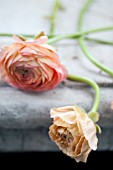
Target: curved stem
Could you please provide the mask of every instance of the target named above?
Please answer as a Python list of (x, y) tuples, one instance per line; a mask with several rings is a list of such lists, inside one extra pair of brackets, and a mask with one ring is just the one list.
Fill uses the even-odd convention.
[(98, 109), (100, 101), (100, 90), (98, 85), (97, 84), (97, 83), (90, 79), (85, 77), (81, 77), (73, 75), (69, 74), (71, 75), (68, 75), (68, 79), (73, 81), (77, 81), (85, 83), (89, 85), (94, 89), (95, 93), (95, 97), (93, 105), (91, 110), (92, 112), (96, 112)]
[(51, 17), (51, 21), (50, 32), (49, 33), (52, 38), (54, 36), (55, 24), (56, 15), (58, 10), (60, 6), (59, 0), (56, 0), (54, 5)]
[(102, 32), (103, 31), (113, 30), (113, 26), (107, 26), (109, 27), (104, 27), (100, 28), (92, 29), (84, 31), (78, 31), (77, 33), (73, 34), (58, 35), (54, 37), (49, 39), (47, 43), (50, 44), (52, 44), (59, 41), (67, 38), (68, 39), (73, 39), (78, 38), (84, 35), (86, 35), (90, 33)]
[[(113, 70), (107, 67), (103, 64), (102, 64), (92, 56), (87, 48), (87, 46), (85, 45), (83, 37), (80, 37), (79, 39), (79, 43), (82, 50), (86, 56), (92, 63), (105, 72), (111, 76), (113, 76)], [(80, 14), (78, 20), (78, 31), (81, 31), (83, 20), (83, 16), (84, 18), (85, 13), (87, 10), (89, 6), (92, 1), (93, 0), (86, 0), (86, 1), (83, 7), (80, 12)]]
[(110, 75), (111, 76), (113, 76), (113, 70), (100, 63), (99, 61), (94, 58), (93, 57), (90, 53), (85, 44), (83, 38), (82, 40), (80, 37), (79, 42), (81, 46), (81, 48), (84, 53), (91, 62), (99, 68)]
[(113, 45), (113, 41), (102, 40), (100, 39), (94, 38), (84, 37), (85, 40), (90, 41), (101, 44), (112, 45)]

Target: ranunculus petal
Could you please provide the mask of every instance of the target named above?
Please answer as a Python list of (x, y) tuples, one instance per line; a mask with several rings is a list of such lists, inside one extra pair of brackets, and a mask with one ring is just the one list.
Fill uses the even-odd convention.
[(24, 41), (16, 35), (14, 33), (13, 38), (14, 40), (19, 43), (23, 43)]
[(28, 43), (33, 44), (40, 45), (44, 44), (48, 41), (48, 37), (46, 36), (42, 36), (40, 37), (36, 40), (27, 41), (23, 41), (21, 38), (16, 35), (13, 35), (13, 37), (17, 43), (26, 44), (30, 44)]
[(66, 106), (67, 107), (54, 108), (53, 107), (50, 111), (51, 118), (59, 117), (60, 118), (67, 123), (72, 124), (76, 123), (76, 116), (74, 110), (72, 110), (72, 107), (68, 106)]
[(21, 48), (20, 53), (23, 57), (24, 56), (36, 55), (38, 53), (36, 51), (27, 47), (26, 47), (22, 49)]
[(88, 116), (86, 113), (82, 112), (80, 108), (78, 107), (74, 107), (75, 111), (77, 115), (82, 128), (83, 132), (85, 136), (88, 141), (89, 145), (90, 145), (91, 149), (96, 150), (97, 148), (98, 138), (97, 140), (96, 133), (96, 127), (94, 123)]
[(88, 156), (91, 151), (90, 147), (86, 152), (80, 155), (73, 159), (77, 160), (75, 161), (78, 162), (82, 162), (86, 163), (87, 161)]
[(41, 37), (34, 41), (33, 43), (39, 45), (45, 44), (48, 40), (48, 37), (46, 36), (41, 36)]
[(55, 48), (47, 44), (42, 44), (41, 46), (50, 50), (56, 53), (56, 52)]

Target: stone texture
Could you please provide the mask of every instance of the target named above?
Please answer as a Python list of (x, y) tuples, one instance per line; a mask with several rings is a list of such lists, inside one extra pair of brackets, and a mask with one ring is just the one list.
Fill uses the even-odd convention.
[[(57, 145), (51, 141), (51, 140), (48, 135), (48, 128), (43, 127), (39, 127), (36, 129), (30, 129), (32, 130), (24, 129), (5, 129), (1, 129), (0, 132), (0, 151), (3, 152), (10, 152), (32, 151), (59, 151), (59, 149)], [(99, 133), (98, 138), (98, 147), (97, 151), (113, 151), (113, 145), (112, 140), (113, 142), (113, 136), (111, 135), (113, 130), (113, 128), (102, 128), (102, 132), (101, 136)]]
[[(71, 105), (78, 105), (84, 108), (88, 113), (92, 106), (94, 98), (94, 91), (87, 85), (66, 80), (60, 84), (57, 88), (47, 92), (36, 93), (26, 92), (15, 89), (0, 81), (0, 151), (54, 151), (58, 150), (57, 146), (51, 141), (48, 135), (48, 129), (52, 121), (50, 118), (49, 112), (52, 107)], [(82, 52), (77, 42), (73, 40), (62, 40), (64, 41), (54, 44), (59, 54), (61, 62), (67, 67), (69, 73), (88, 77), (96, 81), (100, 85), (101, 95), (101, 99), (99, 108), (100, 118), (99, 124), (102, 129), (102, 133), (99, 137), (99, 141), (98, 150), (113, 150), (113, 139), (112, 135), (113, 127), (113, 111), (111, 108), (111, 104), (113, 100), (113, 78), (102, 72), (91, 63), (87, 59)], [(0, 24), (1, 22), (0, 32), (4, 33), (5, 32), (18, 33), (37, 34), (42, 30), (49, 34), (49, 21), (47, 18), (51, 13), (54, 0), (41, 1), (37, 0), (9, 0), (11, 1), (1, 0), (0, 11)], [(95, 28), (112, 25), (113, 15), (112, 13), (113, 9), (112, 0), (107, 1), (97, 0), (92, 5), (85, 17), (84, 24), (84, 30), (92, 28)], [(67, 0), (62, 0), (61, 2), (66, 10), (60, 11), (57, 16), (56, 27), (55, 32), (59, 34), (69, 33), (73, 33), (76, 31), (78, 12), (83, 4), (84, 0), (75, 1), (71, 2)], [(103, 63), (112, 68), (113, 68), (113, 63), (111, 57), (113, 54), (113, 47), (109, 46), (86, 42), (89, 49), (93, 56)], [(92, 34), (91, 37), (99, 38), (108, 40), (112, 40), (113, 36), (111, 31), (107, 31), (109, 32)], [(4, 38), (0, 37), (0, 45), (13, 43), (12, 38)]]
[[(65, 84), (61, 83), (58, 87), (50, 91), (41, 93), (31, 93), (20, 91), (11, 87), (6, 86), (1, 87), (0, 104), (0, 128), (11, 129), (34, 129), (40, 126), (48, 127), (49, 126), (51, 122), (50, 115), (49, 113), (51, 108), (69, 105), (78, 105), (82, 107), (88, 112), (91, 108), (93, 103), (94, 93), (92, 89), (91, 88), (74, 82), (66, 81)], [(101, 114), (100, 121), (100, 125), (103, 127), (113, 127), (113, 111), (111, 108), (111, 102), (113, 101), (112, 94), (112, 88), (102, 87), (101, 88), (101, 100), (99, 110), (100, 116)]]

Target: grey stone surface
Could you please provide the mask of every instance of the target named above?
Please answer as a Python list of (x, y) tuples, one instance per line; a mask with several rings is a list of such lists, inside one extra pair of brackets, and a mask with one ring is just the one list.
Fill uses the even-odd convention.
[[(66, 81), (65, 84), (61, 83), (58, 87), (52, 90), (47, 92), (35, 93), (31, 93), (25, 92), (6, 86), (1, 87), (0, 104), (0, 128), (10, 129), (14, 128), (15, 129), (34, 129), (40, 126), (48, 127), (49, 126), (51, 122), (50, 115), (50, 109), (54, 107), (57, 107), (69, 105), (78, 105), (82, 107), (88, 112), (91, 108), (93, 103), (94, 93), (92, 89), (91, 88), (84, 85), (79, 85), (74, 82)], [(111, 108), (111, 103), (113, 100), (112, 93), (112, 89), (110, 86), (109, 88), (105, 87), (101, 87), (101, 100), (99, 110), (100, 116), (101, 114), (100, 121), (100, 125), (103, 127), (113, 127), (113, 111)]]
[[(48, 135), (48, 129), (52, 121), (49, 114), (51, 108), (68, 105), (78, 105), (84, 108), (88, 112), (92, 106), (94, 98), (94, 91), (87, 85), (66, 80), (53, 90), (46, 92), (35, 93), (20, 91), (22, 90), (15, 89), (0, 81), (0, 151), (51, 151), (58, 150), (57, 146), (51, 141)], [(73, 40), (64, 40), (61, 42), (54, 44), (59, 54), (61, 62), (65, 65), (70, 73), (88, 77), (94, 80), (100, 85), (101, 95), (101, 99), (99, 108), (100, 118), (99, 124), (102, 129), (102, 133), (99, 138), (98, 150), (113, 150), (113, 111), (111, 108), (111, 104), (113, 100), (113, 78), (102, 72), (92, 64), (87, 59), (82, 52), (77, 42)], [(8, 1), (6, 0), (0, 0), (0, 23), (2, 23), (0, 27), (0, 32), (21, 33), (36, 34), (44, 30), (48, 35), (49, 31), (49, 21), (46, 17), (51, 14), (51, 10), (54, 2), (53, 0), (13, 0)], [(113, 19), (113, 9), (112, 0), (105, 1), (101, 0), (95, 0), (85, 17), (84, 26), (84, 30), (99, 27), (113, 25), (112, 21)], [(56, 27), (55, 32), (59, 34), (70, 33), (74, 33), (76, 30), (77, 19), (79, 10), (83, 4), (84, 0), (75, 1), (63, 0), (61, 2), (66, 10), (60, 11), (57, 16)], [(92, 54), (96, 58), (101, 62), (112, 68), (113, 68), (113, 64), (112, 60), (113, 50), (112, 46), (103, 45), (87, 42), (88, 47)], [(109, 32), (92, 34), (91, 37), (99, 38), (109, 40), (113, 40), (113, 35), (111, 31), (107, 31)], [(10, 38), (4, 38), (0, 37), (0, 45), (4, 44), (8, 44), (14, 41)]]
[[(24, 129), (1, 129), (0, 132), (0, 152), (10, 152), (32, 151), (59, 151), (59, 149), (57, 145), (50, 140), (48, 133), (48, 128), (43, 127), (39, 127), (36, 129), (30, 129), (32, 130)], [(102, 128), (103, 133), (100, 135), (98, 135), (98, 147), (97, 151), (113, 151), (113, 145), (112, 140), (113, 142), (113, 136), (111, 135), (113, 131), (113, 128)]]
[(43, 127), (38, 127), (37, 129), (29, 130), (20, 130), (12, 129), (8, 130), (4, 129), (0, 130), (0, 151), (5, 152), (10, 151), (8, 152), (17, 151), (49, 151), (58, 150), (58, 149), (55, 145), (50, 139), (48, 135), (48, 129), (46, 129)]

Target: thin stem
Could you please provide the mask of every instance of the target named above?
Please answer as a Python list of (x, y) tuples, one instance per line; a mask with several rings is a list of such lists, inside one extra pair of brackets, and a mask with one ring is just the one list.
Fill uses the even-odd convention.
[(98, 111), (98, 109), (100, 101), (100, 89), (96, 82), (94, 82), (94, 81), (90, 79), (85, 77), (81, 77), (73, 75), (68, 75), (68, 79), (73, 81), (77, 81), (85, 83), (89, 85), (94, 89), (95, 93), (95, 97), (93, 105), (91, 111), (94, 112)]
[[(108, 26), (106, 27), (98, 28), (84, 31), (80, 31), (76, 33), (72, 34), (59, 35), (55, 35), (53, 36), (55, 37), (51, 38), (50, 39), (51, 35), (47, 35), (49, 39), (47, 43), (50, 44), (54, 43), (67, 38), (67, 39), (71, 39), (80, 38), (80, 36), (86, 35), (92, 33), (100, 32), (104, 31), (113, 30), (113, 26)], [(0, 33), (0, 36), (3, 37), (11, 37), (14, 35), (10, 33)], [(18, 34), (21, 35), (27, 38), (33, 38), (36, 36), (33, 34)], [(112, 42), (109, 42), (105, 41), (105, 44), (111, 44), (112, 46)], [(86, 37), (87, 40), (89, 40), (92, 38), (88, 38)], [(101, 41), (100, 39), (100, 44), (101, 42), (103, 43), (102, 39)], [(97, 42), (98, 41), (99, 43), (99, 40), (95, 41)]]
[(109, 45), (113, 45), (113, 41), (102, 40), (100, 39), (93, 38), (85, 37), (84, 39), (88, 41), (91, 41), (96, 43)]
[(90, 5), (93, 1), (94, 0), (86, 0), (86, 1), (81, 10), (80, 11), (78, 19), (78, 29), (80, 32), (83, 24), (83, 18), (85, 13), (88, 9)]
[(51, 44), (52, 44), (59, 41), (67, 38), (68, 39), (73, 39), (78, 38), (84, 35), (86, 35), (90, 33), (102, 32), (103, 31), (113, 30), (113, 26), (107, 26), (109, 27), (104, 27), (100, 28), (92, 29), (84, 31), (78, 31), (77, 33), (73, 34), (58, 35), (52, 38), (49, 38), (48, 42), (46, 43)]
[(51, 37), (54, 35), (55, 27), (55, 21), (58, 9), (59, 9), (60, 5), (59, 0), (56, 0), (54, 5), (51, 17), (51, 22), (50, 29), (50, 33), (48, 33), (52, 36)]
[[(0, 33), (0, 37), (12, 37), (13, 35), (14, 34), (8, 33)], [(30, 34), (21, 34), (22, 36), (30, 38), (32, 38), (36, 35)]]
[(81, 48), (86, 56), (88, 56), (86, 57), (90, 59), (89, 60), (99, 68), (110, 75), (111, 76), (113, 76), (113, 70), (105, 66), (99, 62), (99, 61), (94, 58), (93, 57), (90, 53), (85, 44), (83, 40), (80, 38), (79, 40), (81, 47)]
[[(105, 72), (111, 76), (113, 76), (113, 70), (107, 67), (103, 64), (102, 64), (90, 54), (89, 50), (88, 50), (86, 45), (85, 45), (83, 37), (80, 37), (79, 39), (79, 43), (82, 50), (86, 56), (92, 63)], [(78, 31), (81, 31), (82, 26), (83, 22), (83, 18), (85, 14), (85, 13), (87, 10), (89, 6), (92, 1), (93, 0), (86, 0), (86, 1), (83, 7), (80, 12), (78, 20)]]

